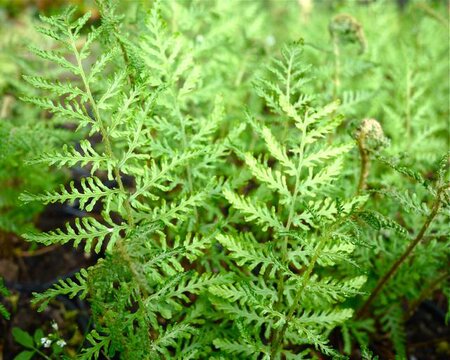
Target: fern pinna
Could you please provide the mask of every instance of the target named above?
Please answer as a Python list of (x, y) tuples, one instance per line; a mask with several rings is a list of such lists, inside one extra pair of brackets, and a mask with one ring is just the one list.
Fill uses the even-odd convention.
[(341, 198), (338, 185), (344, 155), (352, 148), (352, 144), (332, 144), (327, 141), (342, 119), (337, 113), (339, 106), (335, 101), (323, 107), (314, 105), (314, 99), (305, 93), (309, 70), (302, 60), (302, 47), (299, 42), (282, 49), (282, 59), (275, 59), (268, 69), (274, 80), (263, 77), (255, 85), (258, 93), (275, 116), (267, 120), (247, 115), (248, 124), (264, 140), (265, 148), (258, 156), (234, 146), (236, 154), (244, 161), (254, 180), (243, 189), (224, 188), (224, 195), (236, 211), (244, 217), (245, 222), (240, 226), (239, 218), (217, 237), (233, 261), (229, 266), (236, 274), (236, 284), (212, 286), (209, 290), (214, 296), (212, 301), (216, 309), (223, 314), (234, 330), (215, 340), (214, 344), (230, 357), (255, 358), (297, 358), (310, 352), (305, 345), (310, 344), (325, 354), (336, 355), (328, 343), (327, 334), (336, 326), (352, 316), (353, 310), (338, 305), (344, 300), (359, 293), (359, 289), (365, 281), (365, 276), (337, 279), (333, 275), (333, 269), (349, 262), (357, 240), (353, 230), (352, 214), (366, 200), (365, 196), (346, 200)]
[[(188, 44), (168, 30), (160, 15), (160, 3), (155, 3), (141, 32), (147, 35), (132, 41), (111, 31), (120, 26), (120, 18), (109, 3), (104, 3), (103, 25), (89, 31), (86, 38), (82, 35), (91, 14), (73, 20), (74, 9), (70, 9), (60, 16), (41, 19), (49, 26), (39, 28), (40, 32), (54, 40), (56, 50), (33, 49), (35, 54), (61, 67), (71, 81), (58, 81), (35, 76), (24, 78), (39, 89), (60, 96), (55, 102), (47, 97), (27, 97), (26, 100), (49, 111), (55, 116), (74, 123), (91, 138), (101, 137), (100, 144), (84, 139), (78, 146), (66, 145), (60, 150), (37, 155), (33, 162), (58, 166), (83, 166), (90, 170), (90, 176), (82, 180), (79, 187), (72, 183), (58, 191), (36, 195), (28, 193), (22, 195), (23, 202), (69, 202), (77, 205), (87, 215), (59, 229), (46, 233), (31, 233), (24, 235), (26, 239), (47, 245), (71, 242), (88, 252), (106, 250), (106, 256), (93, 267), (79, 272), (74, 279), (62, 280), (51, 289), (41, 294), (35, 294), (35, 302), (41, 304), (41, 310), (57, 295), (90, 297), (96, 328), (87, 337), (92, 346), (82, 351), (82, 358), (97, 358), (101, 352), (112, 354), (118, 351), (129, 359), (181, 358), (200, 357), (211, 350), (213, 331), (202, 330), (203, 314), (208, 305), (203, 296), (205, 289), (230, 281), (227, 276), (200, 271), (203, 261), (197, 261), (211, 245), (216, 226), (212, 220), (203, 230), (195, 220), (199, 209), (214, 201), (212, 197), (219, 194), (220, 181), (214, 180), (212, 170), (228, 151), (225, 142), (216, 141), (214, 135), (223, 115), (220, 97), (208, 100), (211, 111), (197, 112), (195, 120), (186, 114), (191, 106), (190, 95), (199, 85), (201, 76), (195, 66)], [(102, 54), (93, 63), (89, 55), (100, 38), (105, 39)], [(102, 203), (101, 217), (92, 211)]]

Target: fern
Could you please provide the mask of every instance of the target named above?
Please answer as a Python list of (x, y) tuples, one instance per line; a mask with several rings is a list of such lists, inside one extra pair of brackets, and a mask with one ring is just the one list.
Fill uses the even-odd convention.
[(34, 293), (33, 303), (40, 303), (39, 312), (46, 308), (51, 300), (52, 299), (58, 296), (65, 295), (71, 298), (78, 296), (82, 298), (86, 297), (88, 291), (87, 286), (86, 280), (88, 273), (85, 269), (81, 269), (79, 273), (75, 274), (76, 281), (69, 278), (66, 280), (61, 280), (57, 283), (50, 289), (43, 293)]
[[(0, 295), (5, 296), (9, 296), (10, 294), (9, 290), (5, 287), (4, 283), (3, 278), (0, 278)], [(0, 304), (0, 315), (4, 318), (8, 320), (10, 319), (10, 314), (6, 307), (2, 304)]]
[[(260, 341), (272, 341), (270, 354), (276, 358), (284, 347), (291, 343), (296, 344), (307, 342), (319, 347), (326, 353), (332, 353), (325, 338), (321, 339), (321, 329), (332, 327), (343, 322), (352, 316), (352, 309), (340, 310), (332, 307), (333, 301), (324, 304), (324, 309), (320, 311), (308, 307), (309, 302), (303, 299), (303, 313), (298, 306), (305, 290), (315, 283), (319, 286), (324, 280), (313, 273), (317, 266), (325, 267), (346, 260), (350, 251), (342, 249), (349, 240), (339, 234), (347, 216), (358, 206), (358, 201), (333, 206), (321, 197), (329, 194), (342, 166), (341, 156), (350, 150), (350, 146), (320, 146), (320, 140), (336, 128), (340, 118), (334, 114), (338, 108), (336, 102), (318, 110), (305, 100), (302, 89), (307, 81), (306, 73), (307, 68), (302, 65), (300, 44), (295, 44), (283, 49), (281, 61), (277, 60), (268, 69), (279, 82), (275, 83), (261, 78), (255, 87), (270, 108), (285, 122), (281, 136), (288, 136), (289, 149), (282, 147), (271, 129), (249, 116), (250, 125), (262, 136), (269, 151), (262, 162), (249, 153), (241, 154), (248, 168), (261, 185), (273, 194), (269, 203), (275, 204), (269, 209), (249, 195), (241, 196), (229, 189), (224, 189), (224, 195), (237, 211), (245, 215), (245, 221), (257, 223), (262, 231), (272, 230), (267, 239), (271, 242), (260, 243), (266, 236), (259, 232), (237, 235), (225, 234), (219, 235), (218, 240), (227, 249), (239, 268), (244, 268), (249, 277), (241, 289), (253, 289), (240, 295), (234, 294), (235, 288), (214, 289), (213, 293), (229, 301), (239, 299), (243, 306), (239, 308), (222, 300), (214, 302), (218, 310), (254, 329), (253, 336), (258, 339), (264, 325), (265, 330)], [(277, 287), (276, 293), (269, 297), (276, 300), (274, 308), (268, 306), (264, 297), (252, 296), (257, 274), (264, 275), (264, 288)], [(289, 255), (294, 246), (303, 252), (302, 261), (294, 260), (293, 255)], [(286, 134), (292, 123), (300, 130), (295, 138)], [(279, 161), (279, 165), (269, 166), (267, 160), (270, 156)], [(337, 286), (336, 291), (330, 298), (340, 298), (341, 286)], [(294, 237), (290, 234), (291, 228), (301, 230), (301, 234)], [(326, 260), (329, 252), (337, 254), (334, 261)], [(321, 232), (313, 230), (319, 227), (329, 226), (330, 230)], [(297, 274), (289, 269), (294, 265), (304, 273)], [(256, 357), (260, 351), (256, 347), (251, 355)], [(357, 288), (363, 284), (356, 280), (352, 283)], [(249, 354), (249, 347), (241, 343), (242, 348)], [(334, 243), (333, 247), (326, 250), (329, 243)], [(233, 352), (236, 348), (223, 346)], [(271, 251), (277, 251), (281, 256), (274, 255)]]
[[(164, 108), (166, 99), (171, 99), (173, 105), (180, 108), (177, 92), (188, 93), (186, 86), (176, 91), (173, 87), (178, 78), (167, 77), (161, 88), (171, 88), (171, 93), (161, 99), (161, 105), (153, 98), (140, 102), (148, 88), (154, 86), (150, 77), (140, 84), (126, 84), (126, 71), (116, 71), (98, 83), (101, 73), (108, 73), (112, 63), (112, 54), (118, 54), (114, 42), (108, 51), (89, 67), (85, 62), (95, 41), (104, 31), (102, 27), (92, 30), (81, 50), (78, 46), (81, 30), (89, 18), (88, 14), (82, 18), (72, 21), (73, 10), (69, 10), (61, 16), (41, 19), (52, 27), (40, 31), (59, 42), (64, 49), (72, 52), (75, 62), (52, 50), (33, 49), (36, 55), (55, 63), (79, 78), (80, 86), (35, 76), (24, 79), (40, 89), (52, 92), (57, 95), (65, 95), (64, 101), (30, 97), (24, 99), (70, 121), (75, 121), (79, 129), (88, 127), (90, 134), (100, 133), (104, 151), (98, 151), (88, 140), (81, 141), (80, 150), (67, 146), (59, 153), (55, 151), (39, 155), (33, 162), (52, 164), (59, 166), (90, 166), (91, 177), (82, 179), (78, 189), (73, 182), (57, 191), (37, 195), (26, 193), (22, 195), (22, 201), (61, 202), (75, 203), (90, 213), (97, 203), (103, 206), (102, 220), (91, 217), (76, 219), (72, 225), (46, 233), (24, 235), (25, 239), (48, 245), (73, 241), (75, 247), (84, 242), (85, 251), (100, 251), (105, 243), (112, 260), (131, 266), (125, 273), (140, 285), (123, 291), (123, 305), (133, 300), (141, 303), (139, 323), (146, 323), (162, 334), (150, 345), (156, 356), (166, 356), (178, 343), (180, 333), (195, 334), (197, 330), (191, 324), (177, 323), (163, 329), (156, 324), (157, 314), (165, 316), (181, 309), (177, 301), (189, 301), (186, 293), (199, 294), (204, 287), (222, 282), (224, 278), (206, 274), (199, 276), (184, 271), (184, 266), (173, 258), (174, 254), (187, 257), (192, 261), (200, 255), (206, 244), (186, 238), (186, 245), (179, 245), (172, 250), (162, 248), (157, 260), (149, 257), (148, 248), (141, 246), (139, 254), (131, 254), (127, 244), (137, 236), (136, 227), (145, 228), (152, 233), (161, 223), (183, 235), (182, 228), (177, 229), (172, 221), (179, 227), (184, 219), (208, 200), (213, 184), (196, 193), (190, 184), (188, 192), (184, 191), (174, 198), (163, 195), (181, 183), (180, 172), (187, 171), (189, 184), (196, 172), (184, 167), (195, 158), (207, 153), (204, 143), (217, 129), (217, 125), (211, 126), (211, 122), (201, 121), (190, 146), (184, 131), (180, 135), (185, 142), (181, 152), (169, 160), (166, 151), (160, 152), (147, 148), (153, 141), (153, 129), (164, 133), (171, 124), (158, 122), (160, 115), (154, 114), (152, 108), (155, 103)], [(103, 262), (88, 272), (82, 270), (76, 281), (69, 280), (59, 283), (42, 295), (36, 295), (35, 302), (42, 303), (41, 310), (57, 295), (91, 295), (99, 315), (110, 305), (95, 294), (106, 290), (92, 281), (98, 272), (102, 273)], [(119, 326), (115, 321), (110, 325), (108, 338), (93, 332), (88, 339), (94, 347), (83, 352), (84, 358), (98, 357), (101, 348), (115, 348), (121, 344)], [(150, 25), (156, 32), (150, 33), (158, 44), (163, 31), (157, 3), (150, 16)], [(122, 181), (122, 173), (133, 175), (136, 188), (127, 190)], [(124, 319), (123, 326), (128, 328), (135, 315), (122, 308)], [(105, 171), (109, 180), (114, 180), (117, 185), (112, 188), (106, 186), (100, 172)], [(151, 273), (155, 270), (171, 275), (171, 280), (164, 285), (164, 278)], [(207, 157), (208, 169), (225, 151), (218, 150), (216, 157)], [(184, 64), (173, 76), (182, 76), (186, 73)], [(152, 74), (155, 66), (148, 64), (147, 73)], [(147, 284), (142, 280), (152, 275), (152, 282)], [(215, 113), (214, 120), (220, 122), (220, 113)], [(185, 123), (177, 109), (177, 119)], [(198, 162), (200, 170), (207, 163)], [(109, 323), (108, 316), (100, 322)], [(135, 266), (139, 263), (143, 263), (142, 269)], [(172, 60), (166, 58), (163, 66)], [(118, 215), (121, 220), (113, 221)], [(167, 69), (166, 76), (172, 73)], [(121, 109), (124, 103), (126, 112)], [(98, 284), (105, 284), (104, 279)]]
[[(409, 356), (405, 323), (422, 301), (438, 290), (448, 295), (445, 266), (448, 256), (448, 156), (436, 161), (448, 134), (443, 120), (449, 112), (443, 106), (448, 85), (441, 81), (449, 66), (442, 61), (449, 48), (443, 40), (445, 19), (431, 5), (419, 4), (398, 15), (393, 5), (382, 1), (359, 6), (344, 1), (337, 8), (301, 2), (179, 1), (136, 2), (126, 5), (114, 0), (97, 0), (100, 22), (93, 22), (90, 13), (77, 17), (75, 8), (65, 7), (61, 15), (42, 17), (36, 30), (42, 37), (29, 40), (30, 51), (24, 59), (9, 60), (0, 70), (1, 109), (0, 114), (0, 238), (14, 231), (30, 242), (44, 246), (69, 244), (97, 254), (98, 262), (69, 278), (60, 279), (43, 293), (35, 293), (33, 302), (42, 311), (60, 297), (82, 297), (89, 303), (93, 323), (78, 358), (175, 359), (283, 359), (338, 358), (361, 351), (364, 358), (377, 358), (368, 351), (377, 331), (390, 339), (397, 357)], [(58, 228), (41, 233), (30, 224), (46, 204), (62, 203), (81, 210), (78, 216)], [(83, 175), (67, 182), (62, 175), (72, 172)], [(412, 23), (417, 31), (405, 31)], [(0, 48), (10, 50), (1, 39)], [(429, 59), (437, 59), (429, 70)]]

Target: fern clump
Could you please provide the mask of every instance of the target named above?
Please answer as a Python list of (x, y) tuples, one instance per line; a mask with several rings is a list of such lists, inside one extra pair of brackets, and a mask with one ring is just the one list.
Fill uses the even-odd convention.
[[(28, 61), (40, 66), (27, 67), (20, 86), (22, 102), (30, 122), (19, 128), (16, 113), (9, 111), (0, 127), (0, 183), (15, 183), (16, 176), (24, 181), (7, 197), (0, 188), (0, 230), (18, 233), (35, 246), (70, 245), (96, 257), (91, 266), (56, 282), (46, 290), (35, 294), (32, 302), (40, 312), (62, 297), (86, 299), (93, 319), (77, 354), (80, 359), (116, 358), (135, 359), (286, 359), (357, 356), (370, 359), (380, 333), (390, 338), (393, 350), (400, 359), (408, 355), (405, 325), (420, 304), (437, 290), (447, 295), (445, 263), (448, 256), (448, 156), (437, 162), (446, 132), (441, 119), (446, 111), (439, 100), (433, 100), (420, 45), (425, 33), (402, 34), (404, 54), (415, 53), (421, 60), (398, 63), (399, 49), (390, 47), (385, 60), (379, 58), (399, 30), (391, 24), (396, 13), (393, 7), (377, 3), (362, 6), (329, 5), (308, 2), (166, 1), (123, 3), (107, 0), (97, 0), (98, 22), (88, 13), (78, 16), (74, 8), (66, 6), (58, 16), (41, 16), (37, 31), (46, 39), (43, 46), (32, 45)], [(32, 218), (48, 204), (64, 204), (77, 209), (76, 216), (61, 227), (42, 232), (31, 226)], [(438, 25), (427, 18), (419, 21), (421, 30), (436, 29)], [(50, 181), (29, 186), (28, 176), (46, 178)], [(82, 176), (64, 181), (62, 174), (70, 175), (72, 170)], [(442, 53), (443, 44), (435, 45), (429, 54)], [(7, 319), (11, 314), (0, 304), (0, 314)], [(1, 282), (0, 293), (9, 298), (9, 291)], [(440, 64), (433, 79), (446, 69)], [(429, 118), (440, 119), (429, 126)], [(420, 155), (421, 141), (427, 143)]]

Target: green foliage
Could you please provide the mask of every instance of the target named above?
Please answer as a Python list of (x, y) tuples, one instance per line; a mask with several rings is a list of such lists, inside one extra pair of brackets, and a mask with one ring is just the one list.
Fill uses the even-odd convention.
[[(303, 65), (301, 45), (296, 43), (282, 49), (282, 60), (275, 60), (267, 71), (278, 80), (276, 84), (262, 77), (255, 85), (257, 90), (277, 117), (276, 121), (284, 125), (280, 132), (274, 125), (272, 130), (261, 121), (248, 116), (248, 121), (264, 142), (267, 150), (256, 157), (250, 153), (238, 153), (258, 183), (258, 187), (245, 195), (240, 195), (229, 189), (224, 189), (224, 195), (234, 208), (244, 215), (245, 221), (259, 225), (251, 232), (222, 234), (217, 238), (236, 262), (238, 278), (244, 277), (239, 288), (223, 288), (212, 293), (224, 300), (212, 301), (218, 309), (247, 328), (248, 335), (255, 341), (266, 342), (272, 340), (272, 347), (267, 353), (276, 358), (287, 348), (297, 345), (310, 344), (326, 354), (333, 354), (325, 334), (334, 327), (352, 317), (352, 309), (341, 309), (335, 304), (356, 293), (364, 281), (363, 277), (348, 279), (346, 285), (340, 283), (333, 287), (326, 268), (348, 261), (354, 248), (353, 234), (346, 225), (350, 217), (365, 201), (364, 197), (347, 200), (331, 200), (328, 196), (334, 192), (335, 196), (339, 196), (335, 186), (341, 169), (343, 155), (350, 150), (351, 145), (328, 145), (322, 139), (335, 130), (342, 118), (337, 114), (338, 104), (332, 103), (322, 108), (314, 106), (310, 100), (306, 103), (303, 88), (308, 79), (307, 68)], [(234, 347), (224, 346), (231, 351), (238, 351), (238, 343), (251, 356), (255, 358), (265, 352), (255, 344), (252, 351), (245, 345), (246, 339), (238, 335), (233, 338)], [(330, 294), (317, 305), (314, 287), (318, 292), (326, 288)], [(271, 207), (266, 207), (258, 195)], [(289, 147), (281, 146), (283, 140)], [(347, 286), (353, 289), (347, 292)]]
[[(56, 323), (53, 323), (53, 332), (44, 337), (44, 330), (38, 328), (33, 335), (17, 327), (12, 328), (12, 336), (15, 342), (27, 350), (22, 351), (14, 357), (14, 360), (27, 360), (41, 358), (47, 359), (64, 357), (64, 348), (66, 343), (60, 336), (58, 332), (58, 327)], [(52, 354), (48, 357), (43, 351), (50, 348)]]
[[(3, 278), (0, 277), (0, 294), (3, 297), (9, 296), (10, 294), (9, 290), (6, 287), (4, 283)], [(9, 320), (10, 316), (10, 314), (9, 312), (4, 305), (0, 303), (0, 315), (4, 318), (8, 320)]]
[(23, 232), (33, 230), (33, 222), (38, 213), (42, 211), (42, 204), (36, 203), (24, 207), (17, 197), (24, 191), (32, 193), (52, 190), (63, 178), (61, 173), (49, 172), (47, 168), (38, 165), (24, 166), (23, 161), (36, 153), (36, 149), (49, 150), (75, 138), (73, 134), (55, 124), (53, 119), (49, 119), (37, 109), (19, 102), (20, 95), (24, 93), (36, 94), (36, 90), (20, 81), (20, 75), (24, 70), (34, 75), (40, 71), (41, 63), (25, 57), (27, 41), (37, 41), (35, 34), (30, 30), (17, 33), (11, 31), (7, 22), (1, 24), (0, 28), (0, 68), (0, 132), (0, 235), (12, 233), (19, 235)]
[[(376, 358), (369, 347), (375, 331), (387, 334), (398, 357), (408, 356), (404, 325), (420, 302), (445, 285), (448, 253), (448, 157), (439, 158), (448, 132), (442, 119), (449, 115), (441, 95), (448, 86), (438, 81), (449, 67), (441, 62), (429, 72), (428, 60), (444, 53), (442, 24), (431, 17), (418, 18), (417, 9), (403, 15), (406, 23), (398, 25), (395, 7), (382, 1), (364, 5), (336, 5), (339, 13), (318, 2), (309, 19), (303, 2), (177, 1), (135, 2), (126, 8), (121, 2), (98, 0), (100, 22), (89, 28), (90, 13), (78, 17), (70, 6), (60, 16), (42, 17), (37, 31), (47, 39), (42, 47), (31, 46), (31, 64), (45, 64), (48, 69), (28, 69), (20, 86), (26, 124), (19, 125), (15, 115), (7, 122), (0, 122), (1, 150), (0, 182), (14, 182), (16, 175), (26, 186), (18, 186), (10, 200), (0, 189), (1, 229), (23, 233), (25, 240), (43, 245), (70, 244), (101, 256), (97, 263), (33, 296), (41, 312), (58, 296), (86, 298), (92, 310), (93, 327), (86, 336), (87, 346), (77, 355), (82, 359), (117, 356), (128, 359), (284, 359), (341, 357), (333, 338), (342, 336), (345, 355), (361, 347), (364, 359)], [(42, 233), (30, 226), (32, 218), (44, 204), (63, 203), (80, 209), (80, 216), (57, 229)], [(58, 170), (82, 168), (83, 177), (55, 187)], [(15, 330), (17, 341), (27, 348), (29, 358), (41, 348), (29, 343), (28, 336)], [(28, 214), (19, 221), (8, 216), (20, 210)], [(76, 129), (76, 139), (60, 128)], [(404, 30), (417, 20), (418, 31)], [(35, 185), (28, 187), (29, 178), (41, 178)], [(45, 183), (46, 166), (53, 170)], [(400, 35), (402, 46), (391, 44)]]

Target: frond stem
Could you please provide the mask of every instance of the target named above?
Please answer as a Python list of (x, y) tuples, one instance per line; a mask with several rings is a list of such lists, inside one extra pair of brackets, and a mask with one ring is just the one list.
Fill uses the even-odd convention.
[[(289, 212), (289, 214), (286, 226), (286, 230), (289, 231), (290, 227), (291, 227), (295, 210), (295, 206), (299, 190), (300, 182), (300, 175), (302, 170), (303, 164), (305, 141), (304, 142), (306, 131), (307, 126), (308, 125), (304, 125), (302, 129), (302, 137), (300, 147), (300, 153), (298, 162), (295, 182), (292, 200)], [(285, 276), (281, 275), (277, 293), (278, 295), (278, 301), (277, 306), (281, 306), (283, 300), (284, 288), (284, 277)], [(283, 243), (282, 252), (282, 257), (283, 263), (287, 261), (288, 236), (285, 236)], [(306, 124), (306, 118), (304, 123)]]
[(299, 289), (296, 294), (290, 307), (284, 324), (280, 331), (276, 333), (274, 339), (271, 351), (271, 358), (275, 359), (279, 351), (280, 346), (283, 338), (286, 332), (290, 322), (295, 313), (298, 308), (298, 303), (300, 300), (304, 290), (308, 284), (311, 274), (318, 259), (322, 250), (326, 243), (328, 239), (330, 231), (322, 236), (322, 237), (310, 262), (303, 276), (302, 282)]
[(440, 187), (436, 196), (436, 199), (433, 205), (432, 210), (428, 217), (426, 219), (422, 227), (417, 235), (414, 239), (408, 246), (402, 254), (392, 265), (382, 278), (380, 278), (375, 288), (369, 297), (357, 313), (355, 318), (360, 318), (364, 317), (367, 313), (371, 305), (385, 286), (398, 270), (403, 263), (409, 256), (424, 237), (427, 230), (440, 209), (441, 203), (441, 197), (444, 187)]
[(357, 194), (366, 189), (367, 185), (367, 180), (369, 175), (370, 167), (370, 161), (369, 152), (366, 148), (365, 141), (365, 137), (362, 133), (357, 141), (360, 155), (361, 165), (360, 173), (357, 190)]

